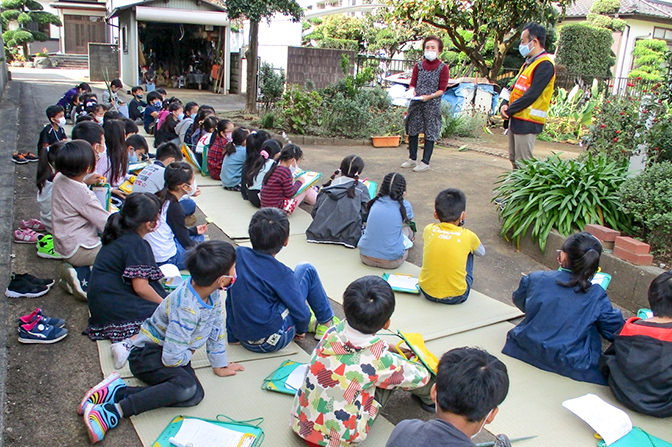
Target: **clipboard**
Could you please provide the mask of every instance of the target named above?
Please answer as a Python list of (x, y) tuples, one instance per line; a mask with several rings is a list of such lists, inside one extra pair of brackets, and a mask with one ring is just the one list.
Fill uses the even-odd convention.
[[(431, 352), (426, 348), (424, 340), (421, 334), (417, 333), (410, 333), (399, 331), (395, 334), (400, 337), (401, 341), (396, 346), (398, 353), (404, 358), (415, 363), (420, 363), (428, 369), (432, 375), (436, 376), (438, 369), (439, 359)], [(404, 342), (416, 356), (416, 359), (412, 360), (407, 358), (400, 348)]]
[[(615, 442), (609, 445), (609, 447), (672, 447), (672, 444), (668, 442), (649, 434), (640, 428), (634, 426), (630, 432)], [(600, 447), (607, 447), (605, 440), (601, 440), (596, 444)]]
[(294, 176), (295, 181), (302, 177), (303, 183), (296, 193), (295, 193), (293, 197), (296, 197), (302, 193), (309, 188), (315, 185), (321, 177), (321, 173), (316, 172), (312, 171), (303, 171)]
[(291, 395), (295, 395), (298, 390), (298, 387), (293, 387), (287, 383), (293, 372), (298, 371), (298, 368), (308, 365), (305, 363), (301, 363), (290, 360), (284, 360), (280, 366), (265, 378), (261, 386), (261, 390), (268, 390)]
[(378, 187), (378, 183), (373, 181), (367, 180), (366, 180), (362, 182), (368, 189), (371, 200), (372, 199), (376, 197)]
[(129, 164), (128, 168), (128, 172), (131, 173), (137, 173), (139, 172), (149, 165), (149, 163), (147, 162), (138, 162), (130, 164)]
[(255, 447), (260, 446), (264, 438), (264, 433), (260, 425), (263, 421), (263, 418), (259, 418), (245, 421), (236, 421), (221, 414), (215, 419), (208, 419), (184, 416), (177, 416), (171, 420), (167, 426), (161, 433), (154, 443), (151, 444), (152, 447), (175, 447), (170, 441), (179, 431), (184, 421), (189, 419), (202, 421), (216, 425), (245, 434), (238, 447)]
[[(387, 273), (383, 273), (382, 276), (383, 279), (388, 282), (394, 291), (398, 292), (416, 294), (420, 294), (419, 284), (414, 276), (406, 274), (401, 274), (397, 273), (393, 274)], [(390, 279), (395, 277), (402, 277), (410, 279), (415, 279), (415, 288), (410, 288), (397, 286), (393, 284), (393, 279), (391, 283)]]
[(111, 211), (111, 186), (108, 184), (101, 185), (91, 185), (90, 189), (96, 196), (100, 202), (102, 207), (107, 211)]
[(181, 151), (184, 159), (200, 170), (201, 168), (192, 150), (183, 143), (181, 146)]

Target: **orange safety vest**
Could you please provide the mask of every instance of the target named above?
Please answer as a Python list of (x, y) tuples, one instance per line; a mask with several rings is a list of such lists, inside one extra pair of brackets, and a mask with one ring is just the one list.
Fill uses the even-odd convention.
[[(555, 78), (555, 73), (540, 96), (528, 107), (514, 114), (513, 117), (517, 119), (528, 121), (544, 125), (547, 118), (547, 112), (550, 106), (551, 99), (553, 94)], [(542, 62), (548, 61), (554, 64), (551, 58), (546, 54), (536, 59), (527, 66), (523, 65), (520, 70), (509, 99), (509, 105), (524, 95), (531, 85), (536, 67)]]

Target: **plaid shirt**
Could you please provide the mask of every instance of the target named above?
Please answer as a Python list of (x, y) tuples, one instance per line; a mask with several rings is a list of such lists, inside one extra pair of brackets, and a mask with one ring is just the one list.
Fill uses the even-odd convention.
[(207, 150), (207, 166), (209, 175), (215, 180), (220, 180), (221, 169), (224, 157), (224, 151), (225, 147), (228, 143), (226, 139), (218, 135), (216, 135)]

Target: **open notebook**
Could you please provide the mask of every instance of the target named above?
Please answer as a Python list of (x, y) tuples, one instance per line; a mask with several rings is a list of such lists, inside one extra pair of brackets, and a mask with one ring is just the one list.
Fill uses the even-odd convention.
[(315, 185), (321, 177), (320, 173), (312, 171), (303, 171), (294, 176), (294, 180), (299, 180), (303, 182), (301, 186), (295, 194), (294, 197), (296, 197), (302, 193), (309, 188)]

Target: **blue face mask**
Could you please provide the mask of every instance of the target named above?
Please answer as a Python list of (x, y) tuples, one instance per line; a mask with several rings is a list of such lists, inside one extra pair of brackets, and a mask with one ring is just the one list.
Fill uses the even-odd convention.
[(181, 120), (179, 121), (183, 120), (185, 115), (183, 114), (185, 113), (181, 113), (179, 114), (178, 115), (178, 120)]
[(141, 94), (139, 94), (135, 96), (139, 99), (142, 99), (143, 97), (143, 95)]
[(139, 159), (138, 161), (137, 153), (134, 150), (129, 153), (129, 164), (131, 164), (138, 163)]
[(159, 100), (158, 102), (157, 100), (154, 104), (154, 106), (158, 108), (159, 107), (161, 107), (161, 101)]
[(519, 46), (519, 52), (521, 55), (521, 56), (526, 58), (529, 54), (530, 54), (531, 50), (528, 45), (532, 42), (528, 42), (528, 44), (522, 44), (522, 42)]
[(195, 119), (197, 115), (197, 113), (193, 113), (190, 115), (191, 119), (195, 120)]

